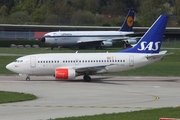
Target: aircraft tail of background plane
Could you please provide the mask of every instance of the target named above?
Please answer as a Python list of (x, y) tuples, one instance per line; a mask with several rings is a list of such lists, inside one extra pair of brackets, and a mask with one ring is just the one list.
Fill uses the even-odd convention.
[(163, 15), (161, 15), (148, 30), (139, 41), (135, 46), (130, 48), (119, 51), (119, 52), (136, 53), (159, 53), (163, 38), (165, 30), (169, 15), (165, 14)]
[(133, 8), (131, 8), (128, 13), (124, 22), (122, 26), (119, 30), (120, 31), (124, 31), (128, 32), (132, 31), (134, 20), (134, 15), (135, 9)]

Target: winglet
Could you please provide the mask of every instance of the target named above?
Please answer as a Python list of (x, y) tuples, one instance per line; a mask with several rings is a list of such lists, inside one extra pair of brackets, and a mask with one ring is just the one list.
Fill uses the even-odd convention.
[(134, 21), (134, 15), (135, 9), (133, 8), (131, 8), (128, 13), (124, 22), (122, 26), (119, 30), (120, 31), (128, 31), (126, 32), (132, 31), (132, 29)]
[(159, 53), (163, 38), (165, 30), (169, 15), (165, 14), (160, 16), (159, 17), (154, 23), (143, 36), (135, 46), (131, 48), (125, 49), (118, 52), (140, 53)]

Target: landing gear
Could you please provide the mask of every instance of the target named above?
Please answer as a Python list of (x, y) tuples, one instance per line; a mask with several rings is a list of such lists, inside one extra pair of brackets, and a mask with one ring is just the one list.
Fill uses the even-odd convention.
[(95, 49), (99, 49), (99, 50), (103, 49), (103, 46), (95, 46)]
[(84, 75), (84, 77), (83, 78), (85, 82), (90, 82), (91, 81), (91, 77), (88, 75)]
[(86, 49), (86, 46), (84, 46), (80, 45), (79, 48), (80, 49)]
[(30, 77), (28, 75), (26, 78), (26, 81), (30, 81)]
[(55, 49), (54, 48), (54, 46), (51, 46), (51, 50)]

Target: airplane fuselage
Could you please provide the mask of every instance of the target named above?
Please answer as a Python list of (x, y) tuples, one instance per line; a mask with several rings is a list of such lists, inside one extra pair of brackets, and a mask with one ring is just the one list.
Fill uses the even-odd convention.
[[(54, 75), (57, 68), (69, 68), (74, 69), (90, 67), (92, 66), (97, 67), (105, 66), (107, 67), (102, 67), (103, 68), (98, 70), (94, 73), (94, 72), (88, 74), (96, 74), (100, 73), (115, 72), (128, 70), (133, 69), (147, 65), (152, 63), (161, 59), (161, 58), (154, 59), (150, 59), (150, 60), (145, 57), (149, 56), (145, 54), (118, 53), (88, 53), (88, 55), (85, 53), (61, 53), (63, 54), (58, 53), (54, 53), (52, 54), (39, 54), (29, 55), (22, 57), (19, 58), (15, 61), (11, 63), (7, 66), (7, 68), (11, 68), (11, 70), (17, 73), (23, 74), (34, 75)], [(79, 75), (82, 75), (81, 71), (76, 70), (78, 71), (75, 76)]]
[(124, 36), (128, 34), (133, 34), (133, 32), (129, 32), (113, 31), (67, 31), (65, 32), (59, 31), (55, 32), (52, 32), (45, 34), (43, 40), (44, 38), (45, 43), (47, 43), (53, 45), (66, 46), (70, 46), (80, 44), (92, 43), (97, 42), (107, 41), (112, 42), (112, 40), (117, 39), (124, 39), (128, 37)]

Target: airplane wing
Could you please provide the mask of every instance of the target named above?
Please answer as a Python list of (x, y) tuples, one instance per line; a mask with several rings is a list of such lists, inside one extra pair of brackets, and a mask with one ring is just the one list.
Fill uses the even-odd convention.
[(100, 65), (95, 65), (89, 66), (85, 66), (81, 67), (83, 66), (79, 67), (79, 66), (73, 68), (77, 71), (76, 72), (80, 73), (89, 72), (90, 74), (97, 73), (103, 73), (107, 71), (107, 67), (106, 69), (107, 66), (116, 65), (114, 64), (104, 64)]
[(158, 53), (160, 54), (152, 54), (147, 56), (146, 58), (149, 59), (153, 59), (158, 58), (169, 55), (174, 54), (172, 53), (168, 53), (166, 54), (167, 51), (162, 51), (160, 52)]
[(104, 39), (96, 39), (92, 40), (88, 39), (89, 40), (84, 39), (82, 40), (78, 40), (77, 43), (81, 44), (79, 43), (83, 43), (96, 42), (100, 42), (106, 40)]
[(129, 38), (130, 37), (125, 36), (123, 37), (117, 37), (119, 38), (115, 37), (117, 38), (105, 39), (86, 39), (78, 40), (77, 42), (78, 44), (83, 43), (97, 42), (107, 41), (111, 41), (122, 40)]

